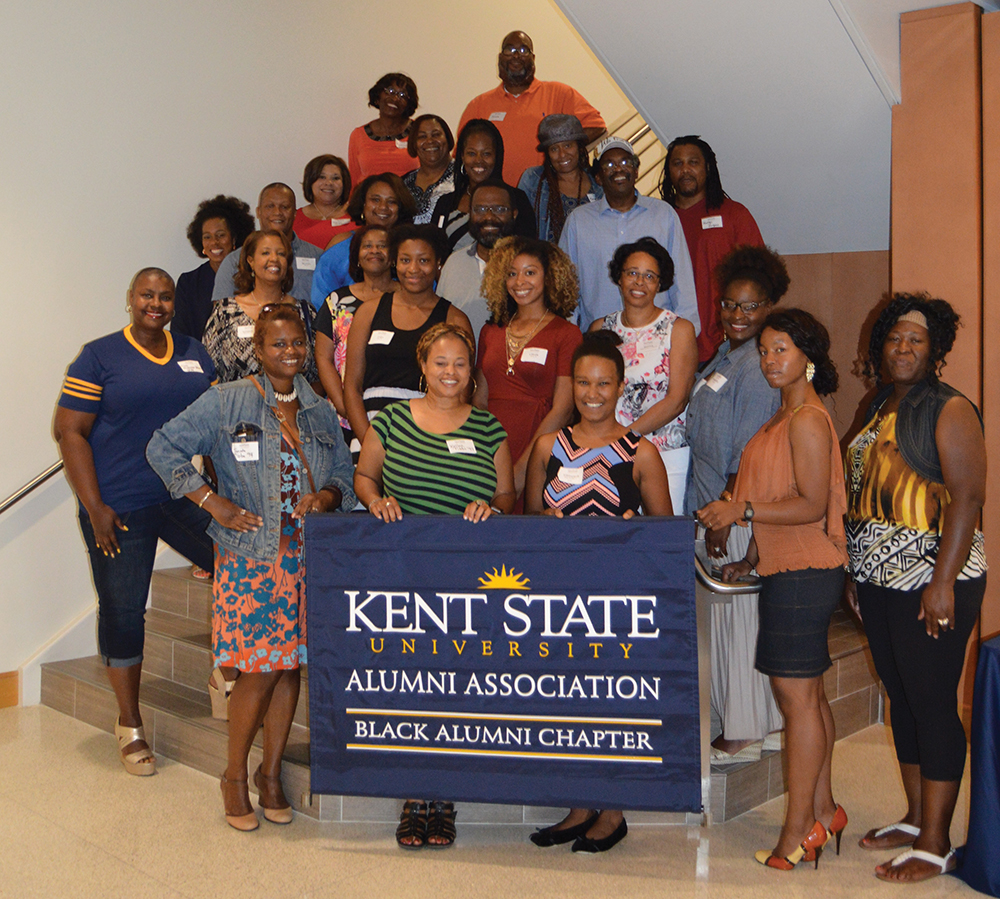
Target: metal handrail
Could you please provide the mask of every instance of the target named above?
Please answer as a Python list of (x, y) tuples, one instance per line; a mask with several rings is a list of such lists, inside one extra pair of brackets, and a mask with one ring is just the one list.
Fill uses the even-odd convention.
[(727, 595), (759, 593), (761, 588), (760, 579), (755, 577), (740, 580), (733, 583), (722, 581), (713, 577), (705, 566), (704, 561), (695, 553), (696, 578), (712, 593)]
[(46, 481), (63, 469), (63, 461), (59, 460), (0, 503), (0, 515)]

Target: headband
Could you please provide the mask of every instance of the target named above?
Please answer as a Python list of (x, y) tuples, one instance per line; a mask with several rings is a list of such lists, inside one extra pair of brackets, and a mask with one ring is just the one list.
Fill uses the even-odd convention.
[(910, 322), (929, 330), (927, 320), (925, 316), (922, 312), (916, 310), (912, 310), (901, 315), (896, 319), (896, 323), (903, 321)]

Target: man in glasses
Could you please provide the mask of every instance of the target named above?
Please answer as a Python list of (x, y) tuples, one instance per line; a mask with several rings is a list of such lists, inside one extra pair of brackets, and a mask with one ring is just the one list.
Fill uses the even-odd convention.
[(589, 141), (597, 140), (606, 130), (606, 125), (600, 113), (578, 92), (568, 85), (554, 81), (542, 81), (535, 78), (535, 58), (531, 38), (522, 31), (513, 31), (504, 38), (498, 58), (498, 72), (502, 83), (495, 88), (474, 98), (465, 109), (458, 127), (458, 134), (468, 121), (475, 118), (487, 119), (495, 124), (503, 137), (504, 147), (503, 181), (516, 185), (525, 169), (542, 164), (543, 158), (537, 147), (537, 126), (545, 116), (556, 113), (575, 115), (580, 120)]
[(442, 270), (437, 293), (446, 298), (469, 317), (476, 340), (489, 315), (489, 311), (480, 291), (482, 278), (493, 247), (499, 239), (514, 234), (517, 211), (509, 186), (497, 178), (490, 178), (478, 185), (471, 198), (469, 232), (476, 241), (469, 247), (456, 250), (449, 257)]
[[(259, 229), (285, 232), (291, 243), (293, 252), (294, 283), (289, 295), (298, 300), (310, 301), (313, 275), (316, 267), (316, 261), (324, 251), (312, 244), (301, 240), (292, 232), (296, 209), (296, 196), (293, 189), (284, 183), (276, 182), (264, 187), (259, 196), (258, 206), (255, 211)], [(213, 302), (236, 294), (233, 278), (237, 270), (242, 247), (238, 247), (223, 259), (216, 274), (212, 297)]]
[(656, 304), (690, 321), (698, 334), (700, 325), (693, 272), (684, 232), (677, 214), (671, 206), (662, 200), (639, 195), (635, 187), (639, 162), (630, 143), (622, 138), (608, 137), (597, 147), (597, 178), (604, 190), (604, 198), (574, 209), (568, 216), (559, 244), (577, 266), (581, 295), (574, 321), (585, 331), (593, 321), (620, 310), (622, 303), (619, 288), (609, 278), (608, 265), (617, 247), (646, 236), (654, 238), (667, 250), (674, 264), (674, 282), (665, 292), (657, 294)]
[(728, 197), (723, 190), (715, 153), (709, 145), (696, 134), (675, 138), (668, 146), (661, 183), (661, 193), (664, 200), (674, 207), (683, 227), (693, 266), (701, 329), (698, 339), (699, 365), (711, 360), (724, 337), (721, 324), (718, 299), (720, 292), (714, 278), (715, 268), (728, 253), (738, 245), (765, 246), (755, 219), (746, 207)]

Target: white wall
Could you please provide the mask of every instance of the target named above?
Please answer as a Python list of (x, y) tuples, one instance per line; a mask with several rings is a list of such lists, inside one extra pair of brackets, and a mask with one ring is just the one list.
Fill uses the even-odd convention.
[[(199, 264), (183, 234), (199, 200), (218, 192), (234, 193), (254, 205), (263, 183), (281, 179), (297, 187), (305, 161), (323, 151), (346, 155), (348, 132), (375, 112), (366, 108), (368, 87), (386, 71), (405, 70), (418, 82), (422, 111), (440, 113), (454, 125), (471, 96), (496, 86), (495, 58), (503, 35), (520, 27), (534, 37), (539, 77), (573, 83), (612, 121), (627, 109), (627, 102), (553, 4), (536, 0), (509, 0), (501, 7), (440, 0), (424, 5), (399, 0), (334, 4), (310, 0), (245, 0), (208, 3), (192, 0), (110, 0), (80, 4), (47, 0), (14, 0), (5, 4), (0, 40), (0, 246), (5, 264), (0, 286), (5, 342), (0, 358), (5, 436), (0, 444), (0, 496), (6, 496), (57, 458), (50, 422), (65, 368), (83, 342), (125, 326), (124, 291), (134, 270), (152, 264), (177, 274)], [(94, 601), (70, 492), (61, 476), (0, 518), (0, 672), (17, 668)]]
[[(751, 209), (767, 242), (785, 254), (887, 250), (889, 237), (890, 108), (828, 0), (633, 0), (610, 15), (608, 0), (559, 0), (560, 4), (664, 142), (681, 134), (700, 133), (716, 151), (725, 190)], [(852, 8), (884, 7), (884, 0), (852, 0)]]

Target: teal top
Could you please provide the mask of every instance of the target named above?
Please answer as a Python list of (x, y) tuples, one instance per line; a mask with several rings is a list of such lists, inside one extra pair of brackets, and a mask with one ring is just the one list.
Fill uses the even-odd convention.
[(479, 500), (491, 502), (496, 491), (496, 475), (494, 455), (506, 436), (504, 429), (492, 414), (473, 407), (466, 422), (455, 431), (445, 434), (434, 434), (421, 429), (414, 421), (408, 400), (390, 404), (370, 422), (383, 445), (385, 453), (382, 475), (384, 494), (395, 498), (404, 514), (462, 514), (470, 501)]

